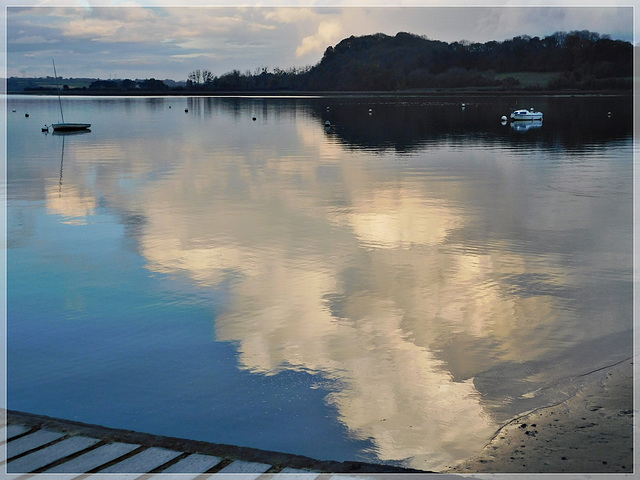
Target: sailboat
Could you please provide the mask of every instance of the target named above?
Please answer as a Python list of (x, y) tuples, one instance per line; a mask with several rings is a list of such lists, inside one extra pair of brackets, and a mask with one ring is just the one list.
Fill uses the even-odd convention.
[(92, 125), (88, 123), (81, 123), (65, 122), (64, 117), (61, 100), (59, 87), (57, 79), (57, 74), (55, 66), (55, 62), (52, 60), (58, 95), (59, 101), (60, 110), (62, 122), (58, 123), (53, 123), (51, 126), (55, 132), (66, 132), (86, 130)]

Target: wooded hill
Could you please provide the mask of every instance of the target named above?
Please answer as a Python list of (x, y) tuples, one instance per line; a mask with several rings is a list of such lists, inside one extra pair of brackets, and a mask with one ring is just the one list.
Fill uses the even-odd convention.
[[(318, 65), (300, 71), (263, 68), (261, 72), (241, 74), (238, 70), (217, 77), (209, 76), (208, 82), (194, 82), (192, 76), (187, 82), (188, 88), (206, 90), (290, 90), (313, 91), (385, 91), (417, 89), (475, 87), (549, 89), (631, 89), (631, 79), (633, 72), (633, 46), (628, 42), (611, 39), (607, 36), (587, 31), (559, 32), (544, 38), (520, 36), (502, 42), (494, 41), (483, 43), (460, 42), (448, 43), (404, 32), (389, 36), (381, 33), (358, 37), (352, 36), (327, 49)], [(546, 85), (523, 85), (519, 78), (523, 72), (554, 72)], [(504, 75), (514, 71), (514, 76)]]
[[(262, 67), (253, 72), (241, 73), (238, 69), (215, 77), (209, 68), (189, 73), (186, 82), (163, 81), (152, 79), (142, 81), (122, 80), (96, 80), (81, 87), (61, 79), (66, 94), (179, 94), (229, 92), (392, 91), (424, 91), (462, 88), (494, 91), (507, 90), (552, 91), (571, 89), (632, 91), (633, 47), (631, 43), (612, 39), (608, 36), (588, 31), (556, 32), (544, 38), (520, 36), (502, 42), (473, 43), (464, 41), (449, 43), (403, 32), (390, 36), (381, 33), (357, 37), (351, 36), (326, 49), (322, 58), (315, 66), (286, 69)], [(8, 92), (27, 92), (38, 93), (55, 92), (55, 79), (49, 77), (38, 82), (28, 79), (9, 78), (7, 82)]]

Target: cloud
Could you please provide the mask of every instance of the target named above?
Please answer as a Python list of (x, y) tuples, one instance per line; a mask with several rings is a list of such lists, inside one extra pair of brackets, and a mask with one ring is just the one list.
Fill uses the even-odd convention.
[(603, 34), (617, 35), (625, 30), (630, 33), (631, 29), (630, 8), (626, 14), (622, 8), (598, 7), (548, 7), (540, 8), (515, 7), (511, 8), (493, 9), (486, 8), (466, 9), (471, 12), (476, 12), (475, 27), (470, 29), (471, 34), (476, 36), (470, 40), (477, 41), (502, 40), (521, 35), (537, 36), (542, 37), (553, 34), (558, 31), (589, 30)]
[(345, 31), (340, 21), (334, 20), (329, 20), (321, 22), (315, 34), (307, 37), (303, 38), (301, 45), (296, 50), (296, 56), (301, 57), (310, 53), (321, 53), (325, 50), (327, 46), (340, 39), (340, 35)]
[(50, 40), (42, 36), (36, 35), (32, 35), (34, 36), (26, 36), (17, 38), (13, 40), (14, 45), (15, 44), (36, 44), (40, 43), (49, 42)]
[[(447, 42), (465, 39), (473, 42), (500, 41), (518, 35), (545, 36), (555, 32), (585, 29), (632, 41), (633, 19), (629, 9), (602, 7), (508, 7), (418, 7), (414, 6), (280, 7), (175, 7), (134, 5), (129, 2), (127, 6), (75, 7), (11, 7), (7, 9), (7, 67), (9, 75), (16, 75), (23, 67), (30, 76), (47, 75), (46, 62), (37, 59), (55, 54), (69, 61), (69, 75), (101, 77), (114, 71), (105, 72), (103, 66), (108, 64), (111, 70), (121, 59), (123, 68), (115, 67), (122, 76), (135, 77), (151, 74), (157, 78), (184, 78), (194, 68), (209, 68), (218, 75), (233, 70), (252, 70), (262, 65), (285, 68), (316, 64), (328, 46), (337, 44), (343, 37), (380, 33), (391, 35), (404, 31)], [(154, 65), (153, 71), (134, 69), (136, 64)], [(99, 56), (95, 52), (108, 52)]]
[(306, 20), (313, 20), (317, 18), (317, 12), (309, 8), (305, 8), (283, 7), (285, 8), (271, 9), (265, 12), (265, 19), (279, 23), (294, 23)]
[[(158, 9), (152, 9), (136, 7), (127, 7), (125, 8), (95, 8), (87, 11), (84, 15), (73, 18), (64, 23), (62, 27), (63, 36), (72, 37), (88, 38), (94, 41), (113, 43), (123, 42), (150, 43), (162, 41), (170, 35), (176, 35), (176, 29), (171, 16), (159, 15)], [(184, 35), (184, 30), (177, 29)]]

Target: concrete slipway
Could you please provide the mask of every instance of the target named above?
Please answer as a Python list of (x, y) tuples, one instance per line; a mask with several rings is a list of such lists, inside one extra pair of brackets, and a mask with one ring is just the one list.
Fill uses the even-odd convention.
[(55, 480), (107, 479), (174, 480), (342, 480), (346, 477), (355, 480), (369, 480), (402, 476), (406, 478), (406, 473), (416, 473), (423, 479), (428, 473), (388, 466), (354, 462), (321, 461), (301, 456), (240, 447), (174, 438), (108, 428), (12, 411), (0, 412), (4, 414), (0, 426), (0, 477), (24, 480), (28, 478), (51, 478)]

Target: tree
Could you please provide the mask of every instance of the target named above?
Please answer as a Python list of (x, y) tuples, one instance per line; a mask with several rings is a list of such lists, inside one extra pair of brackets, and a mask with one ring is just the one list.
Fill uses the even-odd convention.
[(202, 80), (205, 85), (208, 85), (212, 83), (214, 79), (214, 76), (210, 70), (202, 70)]
[(192, 87), (199, 87), (201, 82), (201, 72), (198, 68), (197, 70), (193, 71), (188, 75), (187, 86)]
[(110, 80), (96, 80), (90, 84), (89, 88), (94, 89), (114, 89), (118, 88), (118, 84), (116, 81)]
[(142, 83), (141, 87), (146, 90), (154, 90), (152, 91), (166, 90), (169, 88), (168, 87), (164, 82), (160, 80), (156, 80), (155, 78), (151, 78), (146, 80)]
[(136, 86), (136, 82), (130, 79), (123, 79), (121, 83), (121, 88), (128, 90), (134, 89)]
[(208, 90), (240, 91), (255, 90), (394, 90), (410, 88), (492, 87), (499, 88), (525, 88), (519, 82), (516, 75), (501, 81), (496, 80), (495, 73), (541, 72), (557, 72), (555, 87), (604, 88), (629, 84), (633, 69), (633, 46), (628, 42), (614, 41), (607, 37), (588, 31), (574, 31), (569, 33), (559, 32), (544, 38), (523, 35), (501, 42), (473, 43), (466, 40), (450, 43), (433, 40), (402, 31), (392, 37), (381, 33), (359, 37), (351, 36), (326, 49), (320, 61), (314, 66), (284, 70), (280, 68), (271, 69), (263, 66), (242, 73), (236, 70), (214, 78), (208, 70), (197, 70), (189, 74), (188, 87), (199, 88), (203, 80)]

